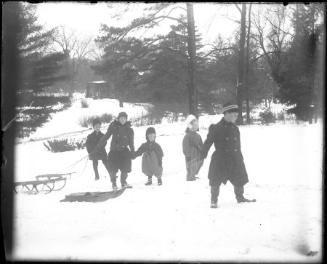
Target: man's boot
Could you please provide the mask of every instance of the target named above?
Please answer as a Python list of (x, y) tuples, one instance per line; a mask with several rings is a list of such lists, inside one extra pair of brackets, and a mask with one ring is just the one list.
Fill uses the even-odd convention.
[(252, 202), (256, 202), (256, 199), (248, 199), (244, 197), (244, 186), (234, 186), (234, 191), (236, 198), (237, 202), (239, 203)]
[(162, 178), (160, 177), (158, 177), (158, 185), (162, 185)]

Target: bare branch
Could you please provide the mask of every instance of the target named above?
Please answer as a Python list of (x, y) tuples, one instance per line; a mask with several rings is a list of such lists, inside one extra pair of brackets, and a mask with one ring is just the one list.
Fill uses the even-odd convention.
[(230, 17), (226, 15), (221, 15), (224, 17), (238, 24), (240, 24), (240, 21), (238, 20), (234, 20), (236, 19), (230, 18)]
[(236, 4), (234, 4), (236, 8), (237, 8), (240, 13), (242, 12), (241, 8)]

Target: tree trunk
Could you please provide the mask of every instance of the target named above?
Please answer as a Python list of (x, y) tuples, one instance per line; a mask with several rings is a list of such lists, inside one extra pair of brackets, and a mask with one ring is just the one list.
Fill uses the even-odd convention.
[(187, 83), (189, 95), (189, 110), (190, 114), (198, 115), (197, 114), (197, 92), (195, 86), (195, 59), (196, 55), (195, 38), (195, 30), (194, 19), (193, 4), (191, 3), (187, 3), (187, 18), (188, 26), (187, 24), (188, 34), (188, 81)]
[(246, 21), (246, 4), (242, 3), (241, 18), (241, 26), (240, 43), (239, 50), (238, 71), (238, 75), (237, 96), (237, 102), (239, 109), (239, 114), (237, 122), (239, 124), (243, 124), (242, 109), (243, 96), (244, 82), (244, 59), (245, 51)]
[(246, 88), (246, 116), (247, 124), (250, 124), (250, 115), (249, 96), (249, 64), (250, 54), (249, 56), (250, 48), (250, 42), (251, 24), (251, 14), (252, 4), (250, 4), (248, 14), (248, 24), (247, 43), (247, 50), (246, 55), (247, 53), (246, 60)]
[[(7, 2), (2, 4), (2, 53), (1, 84), (2, 105), (1, 112), (2, 124), (1, 122), (2, 132), (2, 140), (3, 146), (1, 172), (2, 172), (1, 183), (1, 213), (3, 241), (3, 245), (7, 256), (12, 256), (13, 250), (16, 246), (14, 236), (13, 220), (15, 216), (14, 210), (15, 206), (15, 199), (13, 191), (15, 170), (14, 169), (16, 165), (15, 160), (15, 138), (17, 134), (16, 126), (16, 122), (9, 123), (16, 116), (17, 92), (21, 85), (21, 79), (17, 77), (21, 75), (21, 64), (19, 58), (19, 51), (18, 47), (19, 33), (25, 25), (21, 24), (21, 14), (23, 16), (22, 3), (18, 2)], [(5, 132), (3, 128), (8, 125)]]

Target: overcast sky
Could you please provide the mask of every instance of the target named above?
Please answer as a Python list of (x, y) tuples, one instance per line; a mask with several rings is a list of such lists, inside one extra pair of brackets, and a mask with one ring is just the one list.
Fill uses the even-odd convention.
[[(109, 9), (106, 3), (89, 4), (85, 3), (69, 3), (44, 3), (38, 4), (37, 12), (39, 17), (39, 21), (48, 28), (62, 25), (76, 31), (82, 37), (96, 37), (99, 33), (100, 24), (104, 23), (110, 26), (124, 26), (134, 18), (143, 15), (143, 9), (148, 4), (140, 3), (136, 4), (118, 3), (113, 3), (113, 8)], [(198, 3), (194, 5), (195, 23), (198, 29), (203, 35), (203, 43), (209, 43), (216, 39), (219, 33), (226, 38), (231, 37), (238, 27), (238, 24), (224, 17), (228, 15), (230, 18), (239, 19), (240, 15), (234, 4), (226, 5), (207, 3)], [(123, 10), (128, 4), (131, 10), (123, 15), (121, 19), (115, 20), (111, 18), (113, 14)], [(156, 30), (164, 30), (164, 26)]]

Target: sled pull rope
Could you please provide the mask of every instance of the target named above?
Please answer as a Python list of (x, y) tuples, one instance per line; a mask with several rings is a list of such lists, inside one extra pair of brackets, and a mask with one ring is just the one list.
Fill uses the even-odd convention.
[(85, 161), (84, 167), (82, 171), (81, 175), (82, 177), (84, 173), (88, 162), (87, 158)]
[(62, 169), (63, 171), (69, 169), (67, 168), (72, 168), (73, 167), (79, 163), (83, 160), (88, 158), (90, 156), (88, 155), (87, 155), (83, 157), (70, 165)]

